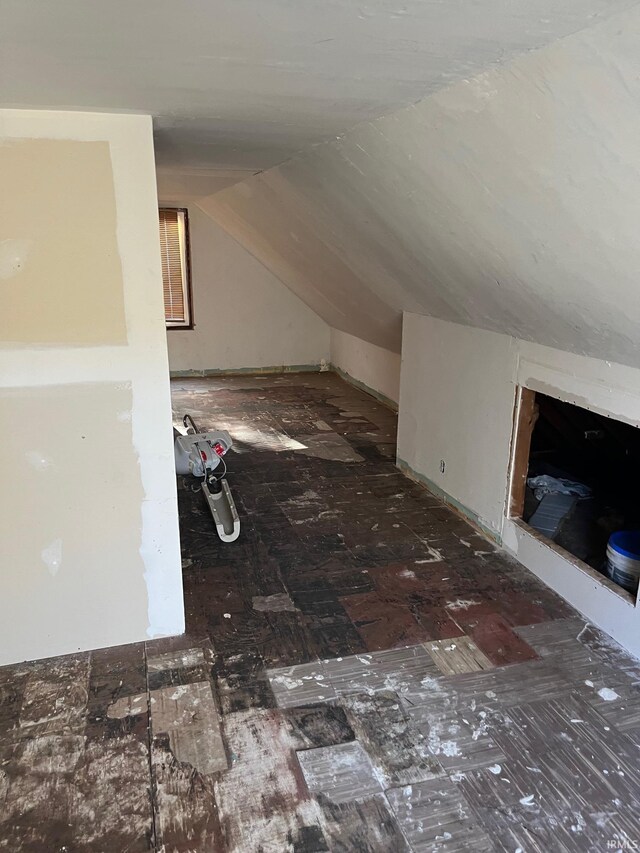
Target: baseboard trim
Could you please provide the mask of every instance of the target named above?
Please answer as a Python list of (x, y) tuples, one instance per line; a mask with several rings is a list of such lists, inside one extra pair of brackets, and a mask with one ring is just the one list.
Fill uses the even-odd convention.
[(314, 372), (321, 372), (321, 364), (307, 364), (305, 365), (278, 365), (262, 367), (224, 368), (218, 368), (199, 370), (170, 370), (170, 378), (198, 378), (214, 376), (253, 375), (257, 375)]
[(500, 533), (486, 526), (476, 513), (458, 501), (427, 477), (414, 470), (411, 466), (398, 456), (396, 463), (399, 470), (410, 479), (424, 487), (436, 497), (443, 501), (447, 506), (467, 521), (483, 535), (499, 547), (502, 547), (502, 539)]
[(373, 397), (382, 404), (396, 412), (398, 411), (398, 404), (390, 398), (378, 391), (370, 387), (363, 382), (357, 379), (336, 365), (331, 364), (329, 368), (349, 384), (361, 391), (368, 394)]

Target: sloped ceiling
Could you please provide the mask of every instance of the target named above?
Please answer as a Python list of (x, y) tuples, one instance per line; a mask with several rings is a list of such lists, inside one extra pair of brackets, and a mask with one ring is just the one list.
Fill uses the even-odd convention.
[(574, 352), (640, 366), (640, 240), (637, 233), (640, 221), (640, 14), (636, 8), (550, 46), (458, 84), (383, 119), (360, 125), (342, 137), (199, 202), (203, 208), (333, 326), (389, 349), (399, 349), (401, 311), (413, 311), (505, 333)]
[(159, 166), (189, 170), (261, 170), (280, 163), (306, 147), (339, 135), (359, 122), (370, 120), (416, 101), (458, 79), (591, 25), (596, 19), (632, 6), (637, 0), (401, 0), (167, 0), (0, 0), (0, 102), (3, 106), (140, 112), (153, 115)]

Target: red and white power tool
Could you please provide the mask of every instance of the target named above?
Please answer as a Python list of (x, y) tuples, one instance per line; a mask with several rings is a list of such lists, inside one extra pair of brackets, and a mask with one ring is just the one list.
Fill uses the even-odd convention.
[(218, 534), (222, 541), (231, 542), (238, 538), (240, 530), (240, 522), (232, 495), (226, 479), (226, 465), (223, 458), (233, 444), (231, 437), (228, 432), (221, 430), (199, 432), (192, 417), (186, 413), (182, 421), (188, 433), (182, 434), (174, 429), (174, 452), (177, 475), (191, 475), (197, 478), (202, 478), (201, 487), (212, 514)]

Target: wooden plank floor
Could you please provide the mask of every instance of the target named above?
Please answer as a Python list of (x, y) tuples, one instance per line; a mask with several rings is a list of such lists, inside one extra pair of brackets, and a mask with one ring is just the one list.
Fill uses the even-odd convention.
[(640, 665), (522, 568), (499, 552), (429, 493), (402, 476), (394, 467), (395, 414), (331, 374), (181, 380), (172, 383), (176, 418), (189, 411), (201, 428), (228, 428), (237, 445), (228, 458), (229, 478), (242, 520), (241, 540), (228, 546), (218, 540), (199, 490), (186, 477), (178, 480), (188, 634), (174, 638), (0, 669), (0, 849), (18, 853), (138, 853), (280, 853), (424, 851), (602, 851), (640, 847)]

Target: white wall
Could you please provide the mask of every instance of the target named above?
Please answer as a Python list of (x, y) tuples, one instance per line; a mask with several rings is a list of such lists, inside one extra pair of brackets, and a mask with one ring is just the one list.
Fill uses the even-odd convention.
[(10, 326), (3, 330), (0, 351), (0, 419), (4, 425), (0, 464), (4, 483), (0, 538), (2, 577), (0, 581), (0, 664), (182, 633), (184, 619), (166, 344), (163, 311), (151, 118), (145, 116), (0, 110), (0, 168), (4, 206), (0, 214), (0, 288)]
[(400, 355), (396, 353), (335, 329), (331, 329), (331, 364), (371, 390), (397, 405), (399, 400), (400, 382)]
[[(411, 471), (431, 482), (482, 524), (528, 567), (588, 617), (636, 654), (640, 654), (640, 612), (634, 605), (504, 517), (508, 492), (512, 428), (516, 390), (520, 385), (640, 426), (640, 369), (594, 359), (417, 314), (404, 315), (398, 446), (398, 457)], [(440, 473), (440, 460), (445, 460), (445, 473)]]
[[(398, 457), (476, 515), (481, 523), (498, 535), (501, 531), (514, 401), (513, 372), (514, 368), (513, 341), (507, 336), (454, 324), (415, 314), (404, 314), (398, 445)], [(444, 475), (440, 470), (441, 460), (445, 463)]]
[(162, 199), (162, 205), (188, 208), (191, 248), (194, 330), (167, 330), (170, 367), (172, 371), (199, 371), (286, 366), (314, 366), (329, 358), (329, 326), (195, 204), (177, 200)]

